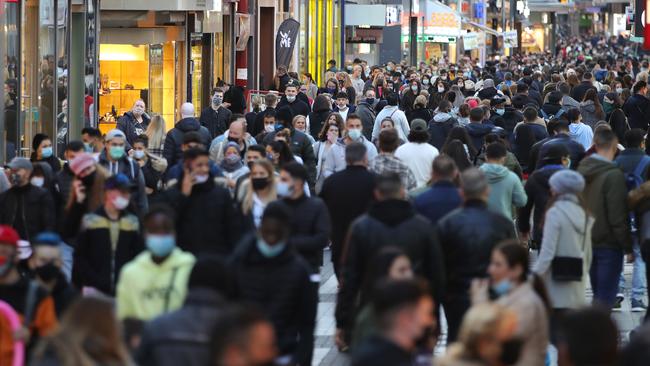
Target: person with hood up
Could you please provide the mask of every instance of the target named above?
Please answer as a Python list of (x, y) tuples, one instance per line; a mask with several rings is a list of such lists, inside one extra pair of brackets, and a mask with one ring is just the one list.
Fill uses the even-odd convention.
[(498, 91), (495, 86), (493, 79), (484, 79), (483, 82), (482, 88), (476, 94), (476, 96), (482, 100), (490, 100), (495, 97), (498, 93)]
[(211, 133), (207, 127), (202, 125), (194, 116), (194, 106), (190, 103), (184, 103), (180, 110), (182, 119), (178, 121), (172, 129), (166, 135), (164, 144), (163, 157), (167, 160), (169, 168), (173, 167), (178, 161), (182, 159), (183, 153), (182, 147), (185, 133), (190, 132), (196, 132), (200, 134), (203, 146), (209, 146), (211, 139)]
[(47, 135), (41, 133), (37, 133), (34, 137), (32, 143), (32, 147), (33, 151), (30, 160), (34, 163), (38, 162), (42, 162), (47, 163), (55, 174), (61, 170), (62, 165), (60, 160), (55, 156), (53, 152), (52, 141)]
[(617, 147), (618, 141), (615, 134), (609, 129), (600, 129), (594, 138), (595, 154), (590, 155), (581, 162), (578, 171), (584, 176), (586, 183), (584, 195), (589, 211), (595, 216), (595, 223), (592, 231), (593, 247), (593, 260), (590, 272), (590, 276), (594, 294), (594, 301), (610, 309), (615, 303), (619, 279), (622, 270), (623, 258), (624, 253), (632, 253), (632, 241), (629, 220), (629, 210), (627, 206), (627, 186), (624, 172), (612, 162), (617, 153)]
[(486, 163), (481, 166), (480, 170), (484, 172), (488, 180), (490, 188), (490, 192), (488, 200), (488, 208), (509, 218), (514, 221), (513, 206), (518, 207), (523, 207), (527, 201), (527, 197), (522, 184), (517, 175), (504, 166), (507, 150), (504, 144), (497, 142), (488, 145), (486, 149)]
[(470, 123), (464, 127), (467, 131), (470, 137), (473, 146), (475, 151), (479, 151), (483, 148), (485, 136), (491, 133), (494, 128), (494, 125), (487, 123), (483, 123), (485, 112), (482, 107), (477, 107), (470, 110)]
[(117, 285), (116, 301), (117, 315), (120, 320), (131, 319), (142, 321), (148, 321), (160, 315), (179, 309), (185, 300), (189, 276), (195, 261), (194, 256), (177, 248), (176, 241), (173, 214), (167, 207), (161, 206), (151, 210), (143, 219), (145, 250), (132, 260), (123, 266)]
[(597, 122), (605, 119), (606, 115), (602, 107), (595, 89), (588, 89), (585, 94), (583, 100), (580, 104), (580, 113), (582, 117), (583, 122), (589, 126), (594, 129)]
[(229, 189), (232, 195), (237, 181), (241, 176), (249, 173), (249, 168), (245, 165), (243, 163), (241, 156), (239, 145), (235, 142), (229, 141), (224, 147), (224, 153), (223, 151), (224, 158), (219, 165), (222, 170), (223, 174), (226, 179), (228, 189)]
[(582, 122), (582, 117), (580, 111), (576, 108), (572, 108), (566, 113), (569, 124), (569, 135), (572, 140), (582, 145), (585, 150), (589, 150), (592, 145), (594, 134), (592, 128)]
[(232, 112), (223, 105), (224, 91), (219, 88), (215, 88), (212, 92), (211, 105), (202, 110), (199, 120), (200, 121), (200, 125), (207, 128), (210, 135), (210, 139), (213, 139), (222, 134), (227, 130)]
[(124, 133), (126, 137), (127, 149), (130, 149), (136, 137), (146, 132), (146, 130), (150, 121), (150, 118), (145, 111), (145, 103), (141, 98), (135, 101), (131, 111), (126, 112), (123, 116), (118, 119), (116, 127)]
[(368, 88), (364, 94), (364, 98), (362, 98), (357, 106), (356, 113), (362, 120), (363, 130), (363, 134), (368, 140), (372, 140), (372, 132), (376, 117), (375, 107), (377, 103), (375, 91), (373, 88)]
[(386, 98), (388, 105), (381, 110), (376, 116), (372, 132), (372, 142), (378, 139), (381, 128), (381, 122), (386, 118), (393, 119), (395, 127), (398, 132), (400, 139), (406, 140), (410, 130), (409, 124), (405, 114), (398, 106), (399, 97), (397, 93), (393, 92), (388, 92)]
[(458, 126), (458, 121), (451, 115), (451, 103), (443, 99), (438, 106), (437, 112), (433, 117), (428, 124), (428, 131), (430, 135), (429, 143), (439, 150), (441, 150), (452, 128)]

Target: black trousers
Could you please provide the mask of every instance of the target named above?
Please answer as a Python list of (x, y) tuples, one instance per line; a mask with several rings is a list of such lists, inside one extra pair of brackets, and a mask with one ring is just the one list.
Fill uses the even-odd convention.
[(444, 310), (448, 328), (447, 331), (447, 344), (450, 344), (456, 341), (461, 324), (464, 316), (471, 306), (471, 301), (468, 294), (455, 294), (449, 296), (443, 303)]

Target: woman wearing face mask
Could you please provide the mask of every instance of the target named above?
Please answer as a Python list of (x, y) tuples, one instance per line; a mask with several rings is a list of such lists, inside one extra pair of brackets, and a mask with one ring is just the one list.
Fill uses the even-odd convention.
[(266, 146), (267, 158), (273, 163), (274, 169), (277, 173), (280, 171), (282, 165), (292, 162), (296, 162), (294, 155), (289, 147), (285, 141), (273, 141)]
[(356, 91), (354, 88), (349, 74), (345, 72), (339, 72), (335, 75), (338, 82), (338, 92), (334, 96), (340, 92), (345, 92), (348, 97), (348, 101), (350, 105), (356, 105)]
[(445, 81), (440, 77), (435, 84), (435, 88), (431, 92), (429, 99), (429, 105), (428, 105), (430, 109), (434, 110), (439, 106), (440, 101), (445, 100), (447, 89), (447, 85)]
[(244, 199), (241, 205), (241, 210), (250, 227), (259, 228), (264, 210), (269, 203), (277, 199), (277, 195), (275, 185), (275, 174), (272, 163), (267, 160), (261, 160), (257, 161), (253, 161), (250, 166), (251, 171), (250, 178), (247, 182), (249, 186)]
[(408, 112), (406, 112), (406, 116), (409, 123), (410, 123), (415, 119), (421, 119), (427, 122), (431, 121), (434, 115), (434, 111), (427, 107), (427, 98), (423, 95), (417, 95), (414, 99), (412, 109)]
[(328, 94), (333, 97), (336, 95), (339, 89), (339, 83), (337, 79), (335, 78), (328, 78), (324, 86), (324, 88), (319, 89), (319, 94), (327, 93)]
[(314, 102), (313, 110), (308, 116), (306, 122), (308, 130), (310, 135), (314, 136), (318, 136), (319, 133), (329, 117), (332, 111), (332, 107), (327, 96), (323, 95), (318, 95)]
[[(529, 258), (528, 251), (517, 241), (507, 241), (497, 246), (492, 252), (490, 264), (488, 268), (489, 280), (489, 292), (497, 303), (512, 311), (517, 317), (517, 328), (514, 335), (523, 342), (522, 351), (516, 365), (521, 366), (544, 366), (549, 338), (548, 321), (548, 311), (550, 306), (544, 285), (540, 278), (535, 275), (529, 280)], [(473, 285), (474, 302), (483, 302), (488, 300), (488, 281), (477, 280)]]
[(148, 196), (158, 192), (162, 186), (161, 183), (162, 175), (165, 171), (167, 166), (166, 159), (150, 154), (147, 148), (148, 144), (148, 140), (147, 135), (142, 135), (134, 140), (133, 148), (129, 153), (133, 159), (137, 162), (143, 174), (145, 186), (145, 191)]
[[(408, 83), (408, 89), (404, 93), (401, 100), (401, 108), (407, 115), (414, 110), (414, 103), (416, 98), (420, 92), (420, 86), (418, 80), (414, 80)], [(425, 120), (429, 122), (429, 119)]]
[(33, 150), (30, 161), (35, 162), (44, 162), (49, 164), (55, 174), (59, 172), (62, 167), (61, 163), (55, 155), (54, 157), (52, 141), (48, 136), (44, 134), (39, 133), (34, 136), (32, 143), (32, 148)]
[(328, 122), (328, 124), (324, 125), (318, 137), (318, 141), (313, 145), (315, 157), (317, 161), (316, 178), (315, 190), (319, 194), (325, 179), (324, 173), (325, 159), (327, 152), (334, 146), (339, 146), (338, 141), (342, 136), (342, 125), (338, 125), (337, 123), (332, 123)]
[(242, 162), (239, 145), (234, 142), (229, 142), (224, 148), (224, 159), (218, 164), (222, 170), (231, 194), (233, 194), (236, 183), (239, 178), (249, 172), (249, 168)]
[(311, 99), (315, 99), (318, 93), (318, 88), (315, 82), (314, 81), (311, 73), (304, 73), (303, 76), (303, 80), (302, 78), (303, 84), (307, 87), (307, 91), (305, 94)]
[(564, 168), (552, 175), (549, 181), (552, 196), (549, 202), (544, 221), (542, 244), (538, 259), (532, 268), (533, 272), (541, 276), (545, 283), (550, 297), (553, 309), (552, 318), (552, 331), (554, 335), (557, 327), (563, 316), (568, 310), (577, 308), (587, 305), (585, 294), (587, 279), (591, 265), (592, 257), (591, 231), (594, 220), (588, 212), (585, 203), (579, 198), (585, 186), (584, 178), (578, 173)]
[(421, 89), (424, 90), (425, 90), (431, 94), (431, 90), (430, 90), (432, 87), (431, 78), (429, 74), (423, 74), (421, 78)]

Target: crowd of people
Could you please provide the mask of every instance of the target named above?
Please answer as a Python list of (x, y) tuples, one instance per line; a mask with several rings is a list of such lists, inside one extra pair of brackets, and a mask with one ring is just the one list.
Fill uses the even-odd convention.
[[(189, 102), (180, 107), (180, 118), (168, 132), (162, 116), (149, 112), (141, 99), (106, 134), (87, 126), (80, 140), (66, 143), (62, 160), (53, 153), (53, 137), (36, 134), (31, 158), (14, 157), (0, 175), (0, 299), (18, 312), (23, 326), (14, 329), (0, 316), (0, 364), (8, 366), (23, 341), (30, 365), (312, 365), (321, 272), (326, 257), (331, 260), (338, 283), (335, 344), (341, 352), (349, 352), (352, 365), (543, 366), (555, 361), (560, 365), (645, 365), (649, 358), (650, 328), (640, 325), (624, 349), (610, 311), (620, 311), (626, 295), (633, 312), (646, 312), (646, 285), (650, 271), (644, 264), (650, 256), (650, 145), (647, 141), (650, 119), (649, 60), (632, 56), (628, 42), (614, 38), (561, 39), (554, 53), (492, 57), (483, 65), (469, 57), (409, 65), (404, 62), (370, 66), (358, 58), (339, 71), (331, 62), (320, 86), (310, 74), (299, 75), (279, 66), (270, 92), (247, 113), (242, 115), (241, 91), (220, 87), (213, 91), (210, 106), (199, 111)], [(633, 263), (632, 282), (625, 283), (623, 262)], [(447, 352), (434, 359), (434, 348), (445, 341)]]

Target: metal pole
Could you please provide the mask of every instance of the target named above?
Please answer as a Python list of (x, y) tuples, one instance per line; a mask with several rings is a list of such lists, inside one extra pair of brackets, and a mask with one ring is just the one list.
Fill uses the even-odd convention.
[(340, 18), (341, 16), (340, 29), (340, 64), (343, 68), (345, 61), (345, 54), (346, 36), (345, 27), (346, 29), (345, 16), (345, 0), (340, 0)]
[[(236, 76), (235, 85), (240, 86), (246, 89), (248, 77), (247, 56), (248, 42), (245, 49), (241, 51), (236, 51), (236, 69), (237, 71)], [(237, 8), (237, 14), (248, 15), (248, 0), (239, 0)], [(234, 18), (235, 23), (238, 19)], [(240, 38), (242, 33), (240, 29)], [(233, 37), (233, 42), (235, 41), (235, 37)], [(286, 11), (289, 9), (283, 9)]]

